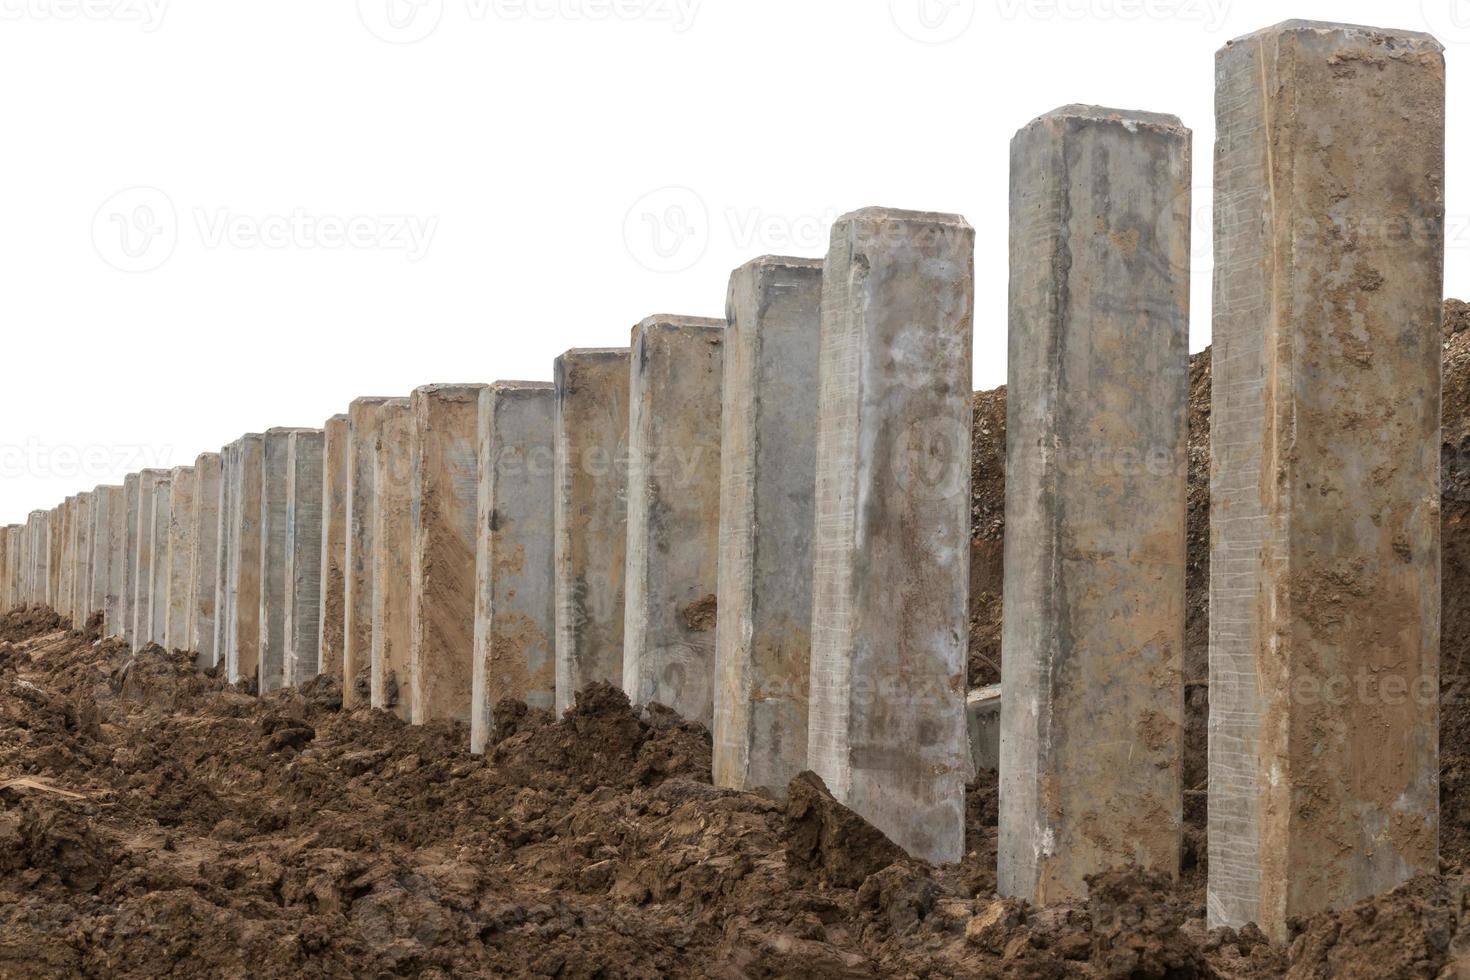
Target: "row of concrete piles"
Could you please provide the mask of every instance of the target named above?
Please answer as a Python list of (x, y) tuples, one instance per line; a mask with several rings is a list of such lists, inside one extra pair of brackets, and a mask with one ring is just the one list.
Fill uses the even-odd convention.
[[(619, 684), (637, 704), (664, 703), (713, 729), (715, 778), (721, 785), (778, 792), (803, 768), (914, 854), (942, 863), (962, 856), (967, 778), (966, 673), (973, 230), (955, 215), (867, 209), (838, 220), (825, 261), (765, 257), (733, 273), (725, 320), (656, 315), (633, 327), (630, 348), (571, 350), (555, 361), (554, 383), (430, 384), (405, 397), (360, 398), (322, 428), (255, 432), (173, 471), (144, 470), (0, 533), (5, 602), (47, 602), (78, 622), (100, 609), (107, 633), (186, 650), (265, 692), (325, 673), (343, 677), (346, 705), (386, 708), (410, 722), (469, 721), (473, 752), (484, 752), (501, 697), (561, 711), (592, 681)], [(1444, 66), (1440, 47), (1426, 35), (1294, 22), (1233, 42), (1218, 55), (1211, 581), (1208, 909), (1211, 924), (1256, 923), (1281, 938), (1288, 918), (1348, 902), (1437, 867), (1437, 773), (1439, 304), (1442, 295)], [(1005, 621), (999, 747), (975, 747), (1000, 763), (999, 889), (1042, 903), (1079, 897), (1089, 873), (1131, 863), (1177, 876), (1181, 851), (1191, 134), (1174, 117), (1070, 106), (1037, 119), (1013, 140)]]

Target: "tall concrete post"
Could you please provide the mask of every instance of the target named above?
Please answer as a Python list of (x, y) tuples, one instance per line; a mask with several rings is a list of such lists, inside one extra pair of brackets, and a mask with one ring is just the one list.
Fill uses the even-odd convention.
[(328, 418), (324, 429), (323, 474), (321, 582), (318, 618), (319, 626), (317, 662), (321, 673), (341, 679), (343, 675), (343, 652), (345, 617), (346, 561), (347, 534), (348, 434), (349, 418), (345, 413)]
[(301, 433), (319, 433), (321, 430), (278, 427), (267, 430), (265, 434), (262, 481), (261, 538), (262, 585), (260, 600), (260, 661), (261, 693), (272, 691), (288, 683), (286, 673), (287, 646), (286, 617), (289, 587), (287, 577), (289, 522), (288, 517), (289, 457), (291, 437)]
[(1185, 599), (1191, 135), (1173, 116), (1070, 105), (1041, 117), (1017, 133), (1011, 147), (1009, 371), (1001, 785), (998, 863), (1000, 893), (1040, 904), (1086, 899), (1088, 875), (1131, 864), (1177, 877), (1182, 840), (1183, 663)]
[(99, 513), (97, 559), (99, 563), (98, 576), (101, 581), (101, 597), (103, 616), (103, 636), (120, 637), (123, 633), (124, 579), (127, 519), (125, 486), (103, 486), (98, 491), (102, 503)]
[(11, 542), (12, 536), (9, 526), (0, 529), (0, 612), (5, 612), (13, 608), (12, 591), (11, 560), (13, 555)]
[(229, 531), (230, 566), (228, 572), (227, 680), (232, 683), (243, 681), (254, 682), (260, 691), (260, 655), (261, 635), (260, 612), (263, 573), (261, 543), (262, 492), (265, 440), (264, 434), (252, 433), (241, 436), (234, 448), (235, 465), (225, 473), (230, 482), (231, 524)]
[(238, 518), (237, 476), (240, 460), (240, 445), (238, 441), (221, 448), (218, 544), (219, 552), (216, 583), (214, 625), (215, 638), (214, 643), (216, 666), (225, 665), (225, 676), (228, 677), (228, 665), (231, 661), (233, 600), (231, 571), (234, 566), (236, 541), (233, 531)]
[(78, 499), (75, 494), (66, 498), (61, 508), (61, 562), (58, 580), (59, 585), (54, 607), (59, 614), (71, 620), (73, 629), (82, 629), (82, 624), (76, 622), (75, 595), (77, 540), (77, 522)]
[(366, 706), (370, 700), (359, 697), (359, 675), (370, 675), (373, 639), (374, 515), (374, 461), (384, 405), (395, 399), (376, 396), (355, 399), (349, 406), (347, 454), (347, 490), (346, 579), (344, 591), (343, 704), (346, 708)]
[(171, 574), (170, 538), (172, 486), (172, 472), (168, 471), (155, 482), (153, 505), (151, 512), (151, 577), (149, 590), (147, 642), (162, 646), (167, 643), (168, 591)]
[(551, 384), (500, 381), (483, 391), (479, 407), (480, 483), (478, 493), (471, 752), (484, 753), (494, 726), (493, 708), (505, 696), (523, 701), (533, 708), (551, 709), (555, 702), (555, 625), (553, 459), (555, 391)]
[(319, 671), (319, 660), (323, 493), (323, 455), (325, 435), (323, 430), (300, 429), (292, 432), (288, 440), (287, 462), (285, 568), (285, 651), (284, 678), (287, 685), (299, 686), (316, 677)]
[(222, 456), (217, 453), (203, 453), (197, 457), (194, 466), (196, 484), (195, 489), (194, 509), (190, 519), (192, 549), (189, 560), (188, 610), (186, 620), (186, 647), (196, 652), (196, 665), (203, 670), (211, 669), (217, 663), (215, 613), (220, 573), (220, 515)]
[(107, 635), (105, 629), (109, 563), (106, 544), (111, 508), (111, 501), (107, 492), (110, 488), (98, 485), (92, 492), (89, 527), (89, 558), (88, 583), (85, 606), (92, 611), (103, 613), (103, 635)]
[(573, 705), (576, 692), (597, 680), (617, 686), (622, 684), (626, 556), (628, 395), (630, 376), (629, 348), (569, 350), (555, 361), (555, 468), (556, 708), (558, 717)]
[(47, 565), (46, 602), (53, 610), (61, 611), (62, 584), (65, 549), (65, 514), (66, 506), (64, 502), (48, 511), (47, 526)]
[(764, 788), (782, 797), (791, 779), (807, 768), (807, 713), (810, 672), (812, 538), (814, 522), (815, 450), (823, 261), (766, 256), (735, 270), (729, 285), (724, 361), (719, 565), (713, 736), (713, 771), (715, 784), (740, 789)]
[(665, 703), (689, 720), (712, 727), (719, 525), (721, 402), (725, 321), (705, 318), (655, 316), (633, 327), (630, 366), (629, 460), (623, 687), (635, 704)]
[(846, 215), (834, 225), (824, 271), (816, 473), (809, 764), (837, 797), (917, 857), (938, 863), (958, 861), (964, 852), (964, 788), (970, 768), (965, 711), (970, 500), (971, 354), (973, 302), (973, 229), (958, 216), (873, 208)]
[(382, 405), (373, 457), (373, 532), (371, 694), (371, 707), (389, 709), (407, 722), (413, 695), (410, 668), (410, 604), (412, 527), (411, 523), (412, 413), (409, 399), (392, 399)]
[(1288, 920), (1343, 906), (1437, 868), (1440, 597), (1440, 399), (1446, 73), (1441, 46), (1425, 34), (1293, 21), (1232, 42), (1217, 55), (1216, 251), (1212, 433), (1208, 925), (1256, 923), (1273, 939), (1285, 940)]
[(89, 614), (92, 529), (92, 492), (82, 492), (75, 497), (73, 523), (72, 581), (70, 613), (75, 629), (84, 629)]
[(133, 550), (130, 559), (132, 570), (132, 625), (131, 648), (135, 653), (152, 641), (152, 622), (151, 593), (153, 578), (154, 509), (158, 482), (168, 478), (169, 471), (158, 469), (144, 469), (139, 476), (137, 510), (130, 515)]
[(141, 499), (142, 473), (126, 474), (123, 481), (124, 499), (123, 550), (121, 555), (122, 581), (122, 592), (119, 610), (121, 619), (112, 632), (123, 637), (124, 641), (133, 649), (136, 608), (136, 585), (139, 526), (142, 512)]
[(167, 536), (168, 556), (166, 570), (165, 607), (162, 644), (169, 650), (190, 650), (190, 645), (186, 629), (190, 602), (189, 587), (194, 545), (193, 523), (197, 494), (197, 475), (194, 467), (176, 467), (171, 472)]
[(410, 668), (412, 696), (409, 719), (418, 725), (433, 720), (471, 721), (475, 598), (476, 512), (480, 479), (478, 426), (482, 384), (433, 384), (415, 389), (411, 396), (411, 501)]
[(33, 605), (45, 601), (48, 556), (49, 516), (48, 511), (39, 510), (31, 512), (28, 518), (28, 547), (29, 563), (27, 575), (28, 584), (27, 603)]

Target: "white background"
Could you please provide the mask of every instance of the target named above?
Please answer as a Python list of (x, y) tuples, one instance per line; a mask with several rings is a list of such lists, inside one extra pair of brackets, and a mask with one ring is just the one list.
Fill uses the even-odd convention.
[[(0, 193), (4, 380), (0, 388), (0, 523), (147, 465), (184, 465), (246, 432), (279, 425), (318, 425), (358, 395), (399, 394), (430, 381), (550, 380), (552, 359), (567, 347), (624, 345), (632, 322), (655, 311), (722, 316), (728, 271), (762, 252), (821, 256), (833, 217), (866, 204), (961, 212), (977, 229), (976, 387), (1005, 382), (1008, 140), (1029, 118), (1071, 101), (1176, 113), (1195, 130), (1196, 240), (1192, 350), (1208, 344), (1213, 52), (1228, 40), (1290, 16), (1434, 31), (1450, 48), (1449, 119), (1456, 120), (1470, 49), (1469, 0), (758, 0), (0, 0), (0, 131), (6, 144)], [(1448, 293), (1470, 292), (1466, 180), (1449, 183)], [(1448, 174), (1465, 172), (1465, 136), (1451, 126)]]

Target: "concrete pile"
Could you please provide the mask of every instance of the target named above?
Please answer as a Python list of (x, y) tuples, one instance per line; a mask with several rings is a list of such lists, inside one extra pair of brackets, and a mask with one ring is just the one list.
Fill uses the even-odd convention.
[[(0, 529), (0, 602), (49, 604), (79, 627), (99, 611), (104, 634), (194, 652), (197, 662), (263, 694), (326, 674), (341, 679), (345, 707), (390, 709), (408, 722), (465, 721), (472, 752), (487, 750), (502, 698), (560, 712), (592, 681), (619, 683), (638, 705), (663, 704), (712, 729), (717, 783), (779, 794), (804, 769), (912, 854), (939, 863), (964, 853), (964, 787), (978, 766), (1000, 768), (999, 890), (1041, 904), (1081, 898), (1088, 875), (1130, 863), (1177, 877), (1181, 837), (1191, 132), (1172, 116), (1071, 105), (1037, 118), (1012, 141), (1008, 428), (1003, 679), (998, 691), (966, 689), (974, 230), (958, 215), (868, 208), (837, 220), (825, 260), (764, 256), (733, 272), (724, 319), (655, 315), (633, 326), (628, 348), (573, 349), (555, 360), (554, 383), (427, 384), (406, 397), (361, 397), (318, 429), (270, 428), (172, 470), (143, 470)], [(1288, 919), (1345, 904), (1437, 867), (1438, 489), (1444, 156), (1444, 59), (1427, 35), (1292, 21), (1229, 44), (1217, 58), (1208, 919), (1285, 938)]]

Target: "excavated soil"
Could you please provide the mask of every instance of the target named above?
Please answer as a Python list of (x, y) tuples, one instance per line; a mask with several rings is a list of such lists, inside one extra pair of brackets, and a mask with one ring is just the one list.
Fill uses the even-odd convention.
[[(1192, 978), (1445, 977), (1470, 974), (1464, 870), (1470, 854), (1470, 722), (1463, 673), (1470, 660), (1470, 346), (1470, 310), (1452, 303), (1446, 319), (1444, 541), (1443, 870), (1344, 911), (1298, 923), (1292, 943), (1272, 946), (1256, 930), (1203, 930), (1203, 722), (1206, 692), (1209, 352), (1192, 360), (1187, 666), (1191, 706), (1185, 874), (1178, 884), (1126, 869), (1094, 877), (1087, 902), (1040, 910), (995, 896), (996, 775), (985, 772), (967, 797), (969, 856), (959, 865), (938, 870), (908, 858), (806, 773), (793, 782), (788, 803), (711, 787), (709, 733), (657, 706), (638, 716), (618, 690), (590, 687), (562, 720), (508, 701), (497, 706), (494, 744), (486, 758), (470, 757), (465, 726), (408, 727), (387, 711), (342, 709), (339, 682), (329, 678), (262, 698), (194, 668), (188, 655), (100, 640), (95, 619), (81, 632), (46, 608), (16, 609), (0, 618), (0, 978), (65, 976), (1028, 977)], [(1005, 391), (976, 395), (971, 679), (976, 684), (998, 681), (1004, 486)]]

